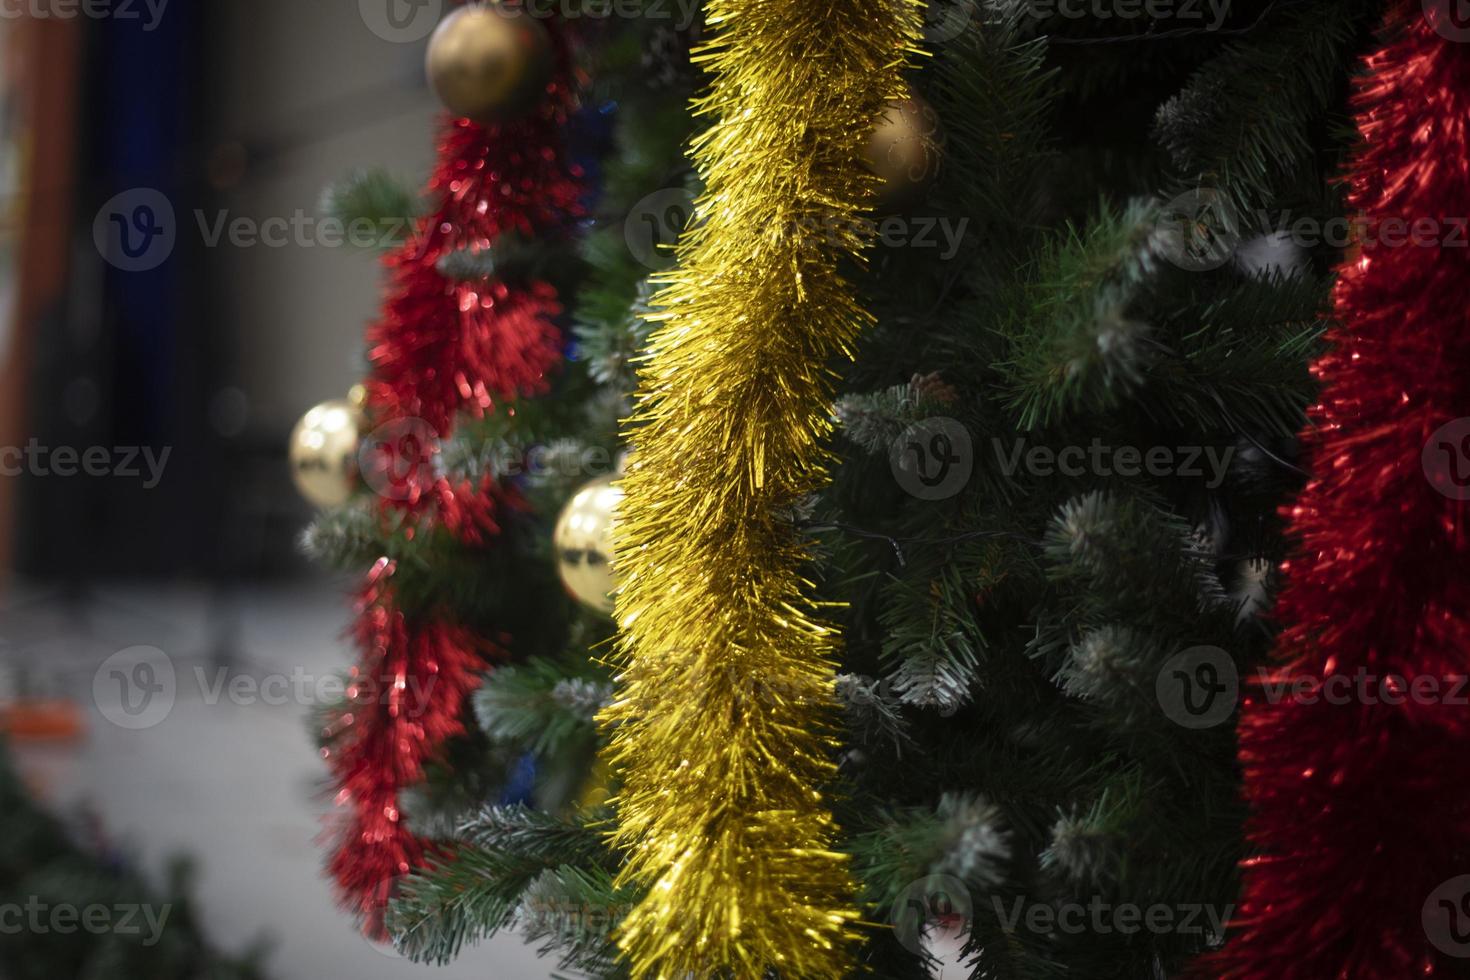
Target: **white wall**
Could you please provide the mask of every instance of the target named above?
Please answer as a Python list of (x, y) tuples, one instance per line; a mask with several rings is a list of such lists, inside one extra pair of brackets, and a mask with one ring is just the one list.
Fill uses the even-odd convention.
[[(282, 141), (281, 153), (250, 161), (238, 185), (221, 195), (231, 213), (258, 219), (293, 216), (299, 209), (316, 217), (322, 188), (355, 166), (381, 165), (421, 185), (432, 162), (436, 102), (423, 81), (423, 42), (391, 43), (375, 35), (363, 20), (357, 0), (210, 0), (213, 37), (207, 42), (218, 61), (206, 70), (214, 76), (209, 145)], [(350, 248), (292, 247), (219, 247), (208, 254), (220, 322), (206, 326), (235, 338), (229, 361), (250, 402), (250, 425), (258, 432), (284, 431), (314, 402), (343, 395), (362, 373), (362, 329), (382, 298), (378, 264), (369, 254)]]

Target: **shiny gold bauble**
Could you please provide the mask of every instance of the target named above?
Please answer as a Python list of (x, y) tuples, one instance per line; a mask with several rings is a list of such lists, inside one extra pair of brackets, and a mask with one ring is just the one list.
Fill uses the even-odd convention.
[(550, 38), (543, 24), (523, 11), (492, 4), (469, 4), (454, 11), (439, 25), (429, 43), (426, 65), (430, 85), (448, 110), (454, 114), (486, 125), (524, 114), (543, 96), (554, 66)]
[(937, 112), (924, 100), (915, 93), (906, 99), (890, 102), (878, 119), (865, 152), (868, 167), (884, 181), (878, 202), (879, 210), (894, 210), (917, 203), (924, 195), (938, 174), (942, 157), (942, 138)]
[(608, 614), (613, 612), (612, 591), (615, 583), (612, 566), (614, 514), (624, 492), (614, 484), (619, 476), (611, 475), (593, 481), (580, 488), (562, 510), (555, 527), (553, 537), (559, 574), (567, 590), (581, 603), (591, 609)]
[(358, 476), (358, 458), (363, 418), (358, 407), (346, 400), (331, 400), (314, 407), (304, 415), (291, 434), (289, 452), (292, 477), (300, 493), (310, 502), (321, 507), (337, 507), (346, 503), (354, 491)]

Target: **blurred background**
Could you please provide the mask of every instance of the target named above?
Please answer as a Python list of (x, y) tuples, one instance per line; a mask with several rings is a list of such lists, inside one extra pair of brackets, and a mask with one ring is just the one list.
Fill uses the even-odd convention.
[[(344, 587), (300, 559), (294, 541), (311, 514), (290, 483), (284, 452), (292, 425), (311, 404), (342, 396), (362, 374), (361, 331), (381, 298), (375, 257), (319, 229), (323, 188), (355, 167), (380, 166), (418, 183), (431, 162), (436, 103), (423, 80), (424, 0), (5, 0), (0, 5), (0, 610), (0, 737), (9, 760), (0, 773), (0, 977), (131, 976), (135, 939), (121, 939), (123, 905), (173, 910), (165, 931), (178, 948), (179, 976), (541, 978), (551, 969), (510, 937), (473, 951), (445, 970), (413, 965), (362, 938), (333, 904), (315, 841), (329, 805), (308, 724), (313, 680), (339, 671), (350, 658), (338, 635), (348, 619)], [(160, 650), (174, 669), (167, 714), (131, 714), (109, 684), (163, 685), (152, 667)], [(64, 907), (110, 910), (109, 925), (67, 923)]]

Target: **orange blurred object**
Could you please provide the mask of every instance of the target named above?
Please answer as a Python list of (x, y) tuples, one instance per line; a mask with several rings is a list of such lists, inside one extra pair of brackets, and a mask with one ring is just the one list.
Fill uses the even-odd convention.
[(81, 738), (85, 733), (85, 722), (82, 711), (76, 703), (65, 700), (22, 700), (0, 706), (0, 734), (17, 741), (71, 741)]

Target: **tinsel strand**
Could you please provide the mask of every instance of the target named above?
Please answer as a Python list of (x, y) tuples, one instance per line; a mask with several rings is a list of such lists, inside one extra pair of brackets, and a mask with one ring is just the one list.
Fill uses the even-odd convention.
[(362, 656), (350, 673), (344, 702), (329, 723), (323, 752), (338, 788), (336, 803), (345, 808), (336, 828), (339, 844), (328, 865), (346, 904), (361, 917), (367, 934), (383, 938), (382, 916), (395, 881), (420, 864), (427, 846), (408, 827), (401, 811), (401, 790), (423, 779), (423, 766), (446, 740), (465, 732), (462, 716), (467, 696), (476, 686), (485, 660), (474, 638), (464, 628), (441, 622), (410, 623), (393, 601), (394, 563), (384, 560), (373, 567), (358, 598), (353, 634)]
[[(428, 190), (435, 210), (419, 223), (415, 237), (386, 259), (391, 284), (382, 317), (369, 328), (368, 414), (375, 427), (363, 477), (379, 493), (386, 528), (410, 535), (444, 529), (464, 547), (486, 547), (500, 533), (502, 514), (525, 506), (518, 491), (485, 472), (472, 481), (439, 472), (434, 454), (461, 414), (484, 415), (501, 402), (542, 392), (561, 357), (561, 338), (554, 319), (562, 311), (554, 288), (542, 281), (508, 282), (488, 276), (466, 282), (444, 274), (439, 263), (454, 251), (484, 252), (506, 236), (566, 236), (582, 209), (582, 174), (567, 154), (562, 133), (576, 96), (569, 38), (561, 25), (549, 20), (556, 71), (538, 109), (526, 117), (491, 126), (450, 119)], [(439, 610), (410, 619), (397, 607), (391, 582), (397, 568), (384, 558), (367, 574), (351, 635), (359, 651), (351, 696), (323, 733), (339, 809), (329, 866), (343, 904), (361, 917), (369, 934), (382, 939), (382, 913), (396, 881), (419, 865), (429, 845), (416, 836), (401, 813), (402, 792), (423, 778), (423, 764), (463, 730), (461, 717), (467, 695), (479, 684), (489, 650)]]
[[(1277, 616), (1285, 623), (1273, 675), (1247, 698), (1240, 721), (1240, 757), (1252, 814), (1241, 908), (1227, 948), (1202, 964), (1197, 976), (1230, 980), (1397, 980), (1465, 975), (1426, 923), (1440, 913), (1434, 894), (1458, 875), (1470, 873), (1470, 785), (1462, 774), (1470, 749), (1470, 714), (1450, 699), (1416, 696), (1413, 685), (1432, 679), (1441, 693), (1456, 691), (1470, 671), (1470, 537), (1465, 504), (1447, 479), (1466, 444), (1433, 439), (1442, 426), (1470, 415), (1470, 333), (1464, 326), (1470, 299), (1470, 252), (1450, 236), (1470, 211), (1470, 47), (1440, 33), (1417, 1), (1393, 5), (1383, 47), (1368, 58), (1353, 99), (1361, 143), (1348, 173), (1350, 208), (1363, 217), (1363, 242), (1340, 266), (1329, 351), (1313, 367), (1325, 387), (1305, 435), (1313, 477), (1287, 515), (1300, 548), (1288, 564)], [(1439, 239), (1425, 242), (1423, 221), (1437, 224)], [(1441, 896), (1457, 908), (1461, 914), (1464, 895)], [(1292, 689), (1322, 692), (1324, 696), (1294, 697)]]
[(557, 68), (539, 109), (529, 116), (485, 127), (469, 120), (449, 120), (428, 192), (436, 208), (419, 223), (416, 234), (385, 260), (393, 280), (383, 317), (368, 332), (369, 358), (374, 370), (368, 382), (369, 404), (377, 418), (419, 417), (445, 436), (459, 411), (482, 416), (498, 401), (544, 391), (547, 373), (560, 361), (560, 337), (553, 320), (561, 311), (555, 290), (545, 282), (510, 283), (488, 276), (472, 281), (455, 280), (441, 272), (440, 262), (454, 251), (484, 252), (506, 236), (564, 236), (583, 212), (582, 171), (569, 159), (562, 133), (575, 102), (575, 80), (568, 34), (554, 21), (546, 21)]
[(789, 514), (793, 504), (826, 484), (833, 358), (847, 356), (868, 320), (843, 272), (863, 257), (857, 222), (875, 196), (877, 180), (864, 168), (862, 152), (885, 101), (904, 96), (903, 66), (918, 43), (921, 7), (914, 1), (710, 0), (705, 17), (718, 34), (694, 56), (714, 74), (712, 90), (695, 108), (716, 121), (694, 144), (706, 189), (650, 318), (658, 324), (640, 369), (641, 387), (627, 433), (632, 446), (617, 527), (621, 674), (618, 697), (603, 715), (611, 734), (610, 760), (622, 775), (616, 841), (630, 856), (623, 878), (648, 890), (621, 927), (618, 941), (634, 978), (739, 977), (836, 978), (848, 973), (855, 919), (854, 889), (823, 792), (834, 780), (835, 636), (814, 607), (803, 567), (811, 557)]

